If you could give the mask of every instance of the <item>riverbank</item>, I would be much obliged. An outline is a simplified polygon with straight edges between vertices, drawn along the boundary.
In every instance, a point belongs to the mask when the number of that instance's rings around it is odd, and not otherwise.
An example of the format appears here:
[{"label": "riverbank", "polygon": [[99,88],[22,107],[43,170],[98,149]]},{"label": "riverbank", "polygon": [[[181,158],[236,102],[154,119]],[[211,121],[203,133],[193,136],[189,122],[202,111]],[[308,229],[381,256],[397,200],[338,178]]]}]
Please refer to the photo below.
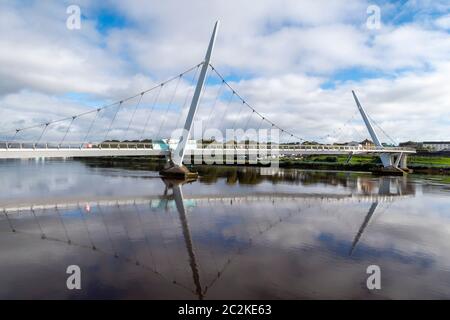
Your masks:
[{"label": "riverbank", "polygon": [[[382,165],[378,157],[366,156],[355,156],[347,163],[347,156],[308,156],[296,159],[290,158],[281,158],[279,161],[279,167],[284,168],[293,168],[311,170],[326,170],[370,172],[374,171]],[[100,167],[107,167],[126,164],[130,167],[135,169],[152,170],[159,170],[163,168],[165,162],[162,158],[154,157],[115,157],[111,158],[85,158],[89,163]],[[418,155],[408,157],[408,167],[413,169],[414,173],[423,174],[427,174],[450,175],[450,157],[431,157]],[[246,164],[245,166],[256,166],[260,167],[262,165],[250,165]],[[231,166],[240,166],[234,164]]]},{"label": "riverbank", "polygon": [[[382,164],[377,156],[353,156],[349,162],[347,156],[309,156],[297,159],[289,158],[280,158],[280,167],[285,168],[313,169],[320,170],[333,170],[356,171],[373,171]],[[409,156],[407,166],[416,173],[427,174],[441,174],[450,175],[450,157],[446,156],[441,157],[431,156],[414,155],[416,156]]]}]

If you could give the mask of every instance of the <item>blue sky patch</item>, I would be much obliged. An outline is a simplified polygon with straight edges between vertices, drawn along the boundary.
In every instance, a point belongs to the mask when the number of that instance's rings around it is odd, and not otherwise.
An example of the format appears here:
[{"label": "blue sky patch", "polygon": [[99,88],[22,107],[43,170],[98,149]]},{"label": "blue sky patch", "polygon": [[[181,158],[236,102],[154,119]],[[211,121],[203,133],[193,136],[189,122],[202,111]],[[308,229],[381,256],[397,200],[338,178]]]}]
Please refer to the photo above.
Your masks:
[{"label": "blue sky patch", "polygon": [[357,68],[349,68],[341,70],[337,72],[330,76],[328,80],[321,84],[321,88],[327,90],[336,88],[336,86],[344,82],[351,81],[357,82],[369,79],[381,78],[386,79],[395,78],[396,75],[392,73],[385,73],[385,72],[355,67]]},{"label": "blue sky patch", "polygon": [[98,31],[103,34],[107,33],[110,29],[122,29],[130,26],[130,21],[125,18],[125,17],[114,11],[106,9],[101,9],[98,13],[96,17],[96,26]]}]

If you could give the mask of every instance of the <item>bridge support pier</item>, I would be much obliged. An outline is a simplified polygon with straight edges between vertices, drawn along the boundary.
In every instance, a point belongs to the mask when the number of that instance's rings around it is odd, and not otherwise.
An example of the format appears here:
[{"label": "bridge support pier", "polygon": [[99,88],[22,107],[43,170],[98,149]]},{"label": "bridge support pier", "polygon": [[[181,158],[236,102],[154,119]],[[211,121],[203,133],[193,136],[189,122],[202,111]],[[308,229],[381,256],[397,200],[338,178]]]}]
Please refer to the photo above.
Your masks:
[{"label": "bridge support pier", "polygon": [[401,157],[399,164],[399,167],[403,172],[408,173],[412,173],[413,171],[413,170],[408,168],[407,165],[407,159],[408,155],[406,154],[402,154]]},{"label": "bridge support pier", "polygon": [[174,164],[172,160],[169,160],[163,169],[160,171],[160,175],[169,178],[185,180],[197,179],[198,175],[198,173],[189,171],[189,170],[186,166],[182,165],[178,165]]},{"label": "bridge support pier", "polygon": [[405,170],[411,170],[409,169],[408,169],[407,164],[407,156],[408,155],[404,154],[403,155],[400,162],[400,168]]},{"label": "bridge support pier", "polygon": [[394,157],[395,156],[390,156],[395,160],[394,167],[399,168],[404,171],[408,172],[412,172],[411,171],[407,166],[407,154],[403,153],[398,154],[395,159]]},{"label": "bridge support pier", "polygon": [[387,159],[387,163],[390,164],[386,166],[384,162],[382,167],[372,172],[374,173],[382,175],[402,175],[406,173],[410,173],[413,171],[407,167],[407,155],[403,153],[402,153],[394,155],[390,154],[385,155]]}]

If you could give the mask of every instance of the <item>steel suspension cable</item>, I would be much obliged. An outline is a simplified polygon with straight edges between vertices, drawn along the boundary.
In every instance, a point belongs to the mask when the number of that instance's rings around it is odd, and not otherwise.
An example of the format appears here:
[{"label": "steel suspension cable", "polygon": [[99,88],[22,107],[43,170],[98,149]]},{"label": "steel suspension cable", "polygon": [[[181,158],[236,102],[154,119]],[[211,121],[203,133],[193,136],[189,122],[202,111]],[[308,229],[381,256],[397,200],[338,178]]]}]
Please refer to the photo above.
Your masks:
[{"label": "steel suspension cable", "polygon": [[43,130],[42,131],[38,139],[35,143],[36,146],[39,143],[47,129],[49,125],[49,123],[46,123]]},{"label": "steel suspension cable", "polygon": [[318,140],[322,140],[330,137],[334,137],[335,134],[339,133],[341,133],[337,136],[340,137],[344,128],[351,123],[357,114],[359,110],[355,110],[349,119],[347,119],[343,125],[335,129],[334,129],[328,134],[317,137]]},{"label": "steel suspension cable", "polygon": [[249,117],[244,128],[244,132],[247,131],[248,126],[251,120],[253,115],[255,112],[255,110],[251,110],[253,111],[251,112]]},{"label": "steel suspension cable", "polygon": [[[242,104],[240,104],[239,112],[238,115],[235,120],[233,124],[233,131],[235,130],[236,126],[237,123],[243,108],[244,104],[243,102]],[[231,104],[231,101],[235,95],[235,92],[233,90],[231,97],[230,102]]]},{"label": "steel suspension cable", "polygon": [[83,144],[87,143],[88,138],[93,127],[93,126],[97,119],[99,114],[102,109],[100,108],[99,107],[96,111],[96,112],[95,116],[91,122],[85,137],[84,136]]},{"label": "steel suspension cable", "polygon": [[[212,114],[215,109],[216,106],[222,90],[224,85],[224,81],[222,81],[217,93],[216,97],[212,106],[209,113],[205,126],[203,130],[202,136],[203,138],[204,133],[206,130],[206,125],[210,123],[209,122],[211,118]],[[223,120],[224,118],[222,117],[221,119]]]},{"label": "steel suspension cable", "polygon": [[16,231],[16,230],[13,225],[9,218],[8,213],[7,215],[6,209],[3,209],[3,212],[8,222],[8,224],[12,232],[15,233]]},{"label": "steel suspension cable", "polygon": [[176,83],[174,90],[171,97],[170,101],[167,106],[165,112],[163,119],[160,124],[157,135],[156,136],[158,139],[161,138],[160,135],[162,128],[165,123],[167,118],[167,114],[174,100],[176,94],[178,90],[178,87],[183,76],[184,75],[180,74],[177,82]]},{"label": "steel suspension cable", "polygon": [[281,130],[280,140],[280,144],[283,142],[281,141],[283,136],[284,135],[290,137],[293,135],[289,133],[284,130]]},{"label": "steel suspension cable", "polygon": [[[134,262],[132,265],[143,269],[157,275],[162,279],[183,289],[193,294],[197,294],[193,290],[179,283],[173,282],[169,280],[166,276],[159,272],[146,265],[141,264],[137,265]],[[65,241],[57,238],[44,237],[43,240],[51,242],[65,243]],[[20,234],[22,235],[34,237],[35,235],[31,233],[26,232],[13,229],[11,232]],[[92,250],[92,248],[86,245],[73,242],[70,244],[79,248]],[[93,252],[101,253],[106,255],[110,255],[111,253],[98,248]],[[130,263],[131,265],[131,260],[125,258],[122,262]],[[119,256],[114,257],[119,259]]]},{"label": "steel suspension cable", "polygon": [[[239,95],[236,91],[225,79],[217,70],[211,63],[210,65],[211,67],[218,77],[225,81],[226,86],[231,90],[235,91],[236,96],[250,109],[252,110],[261,118],[264,116],[261,114],[245,101],[243,97]],[[288,131],[283,129],[279,126],[265,117],[265,121],[271,124],[272,124],[278,129],[293,135],[294,136],[298,139],[303,141],[307,141],[306,140]]]},{"label": "steel suspension cable", "polygon": [[73,116],[71,121],[68,127],[67,126],[67,130],[66,130],[64,135],[58,146],[60,147],[63,143],[64,142],[69,131],[73,123],[76,118],[76,116]]},{"label": "steel suspension cable", "polygon": [[260,129],[265,119],[264,117],[262,118],[261,119],[261,120],[258,126],[257,131],[257,133]]},{"label": "steel suspension cable", "polygon": [[20,129],[16,129],[15,132],[14,136],[13,137],[12,141],[15,141],[15,139],[18,134],[21,130]]},{"label": "steel suspension cable", "polygon": [[294,141],[293,136],[291,133],[289,140],[288,139],[288,144],[294,144]]},{"label": "steel suspension cable", "polygon": [[258,144],[261,143],[259,137],[260,139],[259,134],[261,132],[259,132],[262,125],[265,119],[264,117],[262,118],[261,119],[261,120],[256,131],[256,140]]},{"label": "steel suspension cable", "polygon": [[113,124],[115,120],[117,115],[121,108],[123,104],[123,101],[120,101],[115,113],[110,123],[107,131],[103,140],[104,141],[106,141]]},{"label": "steel suspension cable", "polygon": [[43,239],[47,238],[46,237],[45,233],[41,225],[33,207],[31,207],[31,212],[38,227],[41,233],[41,238]]},{"label": "steel suspension cable", "polygon": [[191,86],[189,86],[187,91],[186,94],[183,105],[181,106],[180,111],[174,130],[178,129],[179,123],[183,114],[184,109],[187,104],[188,99],[191,93],[194,90],[195,86],[194,87],[194,82],[197,77],[200,66],[204,63],[202,63],[198,65],[196,70],[191,80]]},{"label": "steel suspension cable", "polygon": [[[41,123],[22,128],[18,128],[11,130],[7,130],[0,132],[0,134],[6,134],[11,132],[15,129],[16,133],[22,131],[41,127],[46,124],[50,125],[52,124],[69,120],[74,116],[78,118],[85,115],[96,112],[100,109],[101,110],[105,109],[110,108],[118,104],[121,101],[116,101],[98,108],[70,116],[61,118],[43,123]],[[179,78],[179,73],[178,75],[170,78],[152,87],[137,94],[133,95],[121,100],[123,103],[133,99],[141,95],[156,89],[163,85],[175,80]],[[202,62],[188,69],[181,73],[183,75],[192,71],[197,68],[198,69],[204,63]]]},{"label": "steel suspension cable", "polygon": [[355,111],[355,112],[350,119],[345,122],[343,126],[334,131],[333,134],[339,133],[338,134],[336,138],[337,140],[340,139],[344,131],[344,127],[345,128],[353,121],[356,116],[358,112],[359,111]]},{"label": "steel suspension cable", "polygon": [[103,211],[99,203],[97,203],[97,207],[101,217],[102,222],[105,228],[106,232],[111,248],[113,254],[115,258],[118,258],[119,256],[113,242],[112,238],[110,234],[110,231],[105,219]]},{"label": "steel suspension cable", "polygon": [[[33,125],[26,127],[15,129],[16,133],[31,129],[38,128],[43,126],[47,124],[49,125],[54,124],[59,122],[63,122],[71,119],[74,116],[69,116],[71,117],[66,117],[51,121],[43,123],[38,123],[40,124]],[[95,112],[97,110],[93,109],[95,110],[92,110],[75,115],[78,118],[85,115]],[[10,130],[6,131],[1,132],[3,133],[7,133],[12,131]],[[109,107],[116,104],[112,104],[105,107],[103,108]]]},{"label": "steel suspension cable", "polygon": [[69,236],[68,231],[66,227],[62,217],[59,210],[58,206],[56,204],[55,209],[55,210],[59,218],[60,224],[62,225],[67,241],[68,244],[72,244],[70,243],[72,242]]},{"label": "steel suspension cable", "polygon": [[[234,135],[236,139],[236,144],[238,139],[238,138],[236,134],[235,135],[236,126],[240,117],[241,114],[244,106],[245,104],[244,100],[243,102],[242,100],[242,104],[241,104],[238,116],[235,120],[233,125],[233,129]],[[234,90],[233,93],[232,97],[236,96],[236,94]]]},{"label": "steel suspension cable", "polygon": [[364,133],[362,132],[357,128],[352,128],[356,133],[360,139],[364,140],[364,138],[365,140],[367,136],[365,135],[368,133]]},{"label": "steel suspension cable", "polygon": [[142,140],[149,122],[151,116],[159,98],[161,92],[164,85],[162,84],[161,84],[157,93],[155,96],[152,106],[148,115],[145,122],[144,127],[142,131],[141,136],[139,140]]},{"label": "steel suspension cable", "polygon": [[379,124],[378,126],[378,123],[373,119],[372,119],[370,115],[368,115],[369,119],[382,131],[384,135],[394,143],[394,145],[395,145],[399,144],[385,132]]},{"label": "steel suspension cable", "polygon": [[231,103],[233,100],[234,96],[234,92],[233,92],[230,97],[230,98],[227,103],[224,109],[222,116],[219,120],[224,120],[227,113],[229,106],[230,108]]},{"label": "steel suspension cable", "polygon": [[129,130],[132,123],[137,110],[140,104],[145,93],[142,92],[139,97],[139,99],[135,107],[129,122],[124,136],[124,140],[126,140],[128,133]]}]

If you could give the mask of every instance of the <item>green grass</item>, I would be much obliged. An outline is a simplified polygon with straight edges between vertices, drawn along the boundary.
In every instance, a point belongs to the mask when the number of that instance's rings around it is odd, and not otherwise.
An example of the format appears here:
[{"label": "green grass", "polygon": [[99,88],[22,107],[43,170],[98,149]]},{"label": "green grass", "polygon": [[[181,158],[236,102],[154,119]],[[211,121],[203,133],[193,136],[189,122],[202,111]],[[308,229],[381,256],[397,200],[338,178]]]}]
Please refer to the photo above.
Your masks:
[{"label": "green grass", "polygon": [[[320,155],[315,156],[307,156],[302,159],[298,159],[292,160],[293,162],[308,163],[326,163],[341,164],[345,164],[348,158],[347,156],[336,156]],[[350,164],[375,164],[379,163],[379,158],[370,156],[353,156],[349,163]]]},{"label": "green grass", "polygon": [[450,167],[450,157],[437,157],[417,156],[409,156],[408,161],[408,165],[415,166],[429,166]]},{"label": "green grass", "polygon": [[[379,157],[366,155],[357,155],[353,156],[348,164],[346,164],[348,157],[343,155],[338,156],[320,155],[315,155],[311,156],[306,156],[301,159],[296,159],[284,158],[280,160],[286,164],[293,165],[297,164],[300,165],[304,164],[310,166],[315,164],[318,166],[323,165],[344,166],[348,167],[353,165],[356,167],[370,167],[377,166],[381,164]],[[423,169],[431,169],[446,170],[450,169],[450,157],[446,156],[437,157],[427,156],[416,155],[412,156],[408,156],[408,166],[412,168]]]}]

